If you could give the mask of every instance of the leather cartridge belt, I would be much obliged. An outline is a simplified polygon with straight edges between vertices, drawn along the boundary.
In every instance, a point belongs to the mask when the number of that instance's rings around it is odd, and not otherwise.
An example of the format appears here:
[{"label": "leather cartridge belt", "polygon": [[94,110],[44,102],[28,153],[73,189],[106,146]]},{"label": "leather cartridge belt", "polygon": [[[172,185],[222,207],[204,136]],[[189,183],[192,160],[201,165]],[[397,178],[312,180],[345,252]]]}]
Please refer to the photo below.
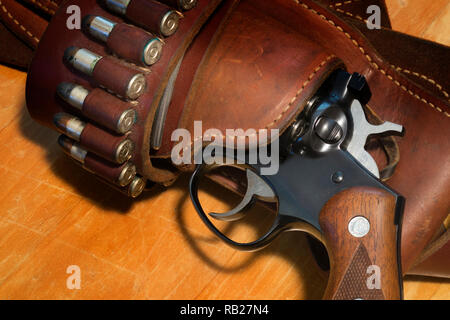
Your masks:
[{"label": "leather cartridge belt", "polygon": [[[403,124],[408,133],[399,143],[402,159],[388,184],[408,198],[402,234],[402,254],[404,270],[409,270],[419,254],[431,240],[449,211],[449,199],[443,195],[443,190],[449,190],[449,172],[429,163],[430,158],[436,163],[448,164],[448,139],[436,142],[435,137],[449,135],[449,104],[444,95],[437,94],[426,86],[410,80],[402,71],[383,57],[360,31],[313,1],[275,0],[271,1],[199,0],[193,8],[183,9],[179,2],[140,0],[98,2],[83,0],[77,2],[84,18],[82,30],[67,30],[69,0],[63,2],[42,38],[30,69],[27,84],[27,106],[33,118],[45,125],[63,133],[60,142],[66,152],[107,183],[132,196],[136,196],[151,182],[168,186],[184,171],[193,170],[192,166],[176,166],[170,161],[172,147],[171,134],[177,128],[189,129],[193,141],[199,138],[193,132],[194,121],[202,120],[203,129],[258,128],[286,130],[292,123],[327,77],[339,67],[364,74],[374,95],[368,107],[382,119]],[[237,184],[230,180],[221,182],[230,187]]]}]

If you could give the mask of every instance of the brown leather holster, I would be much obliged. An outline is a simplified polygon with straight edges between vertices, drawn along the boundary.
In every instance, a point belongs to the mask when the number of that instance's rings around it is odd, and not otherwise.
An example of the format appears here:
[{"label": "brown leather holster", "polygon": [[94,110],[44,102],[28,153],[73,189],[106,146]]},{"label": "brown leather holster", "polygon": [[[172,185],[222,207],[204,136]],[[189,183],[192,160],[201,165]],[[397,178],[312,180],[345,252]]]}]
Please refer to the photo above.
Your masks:
[{"label": "brown leather holster", "polygon": [[[193,122],[202,120],[203,132],[212,127],[223,132],[230,128],[253,128],[286,130],[301,112],[309,100],[332,72],[339,68],[364,75],[373,93],[367,108],[381,119],[401,124],[406,128],[406,136],[397,140],[401,159],[392,178],[386,183],[407,198],[402,230],[401,251],[404,274],[421,274],[448,277],[450,273],[450,233],[444,222],[449,212],[449,155],[450,113],[448,89],[450,85],[448,56],[450,48],[392,31],[383,1],[369,1],[380,5],[383,13],[381,30],[368,30],[366,23],[367,1],[340,3],[323,0],[270,0],[200,0],[194,9],[184,12],[178,32],[165,40],[163,57],[150,68],[128,63],[124,58],[113,57],[116,64],[146,75],[146,92],[134,102],[129,102],[137,112],[137,120],[132,130],[125,135],[136,145],[131,161],[136,165],[138,173],[151,182],[170,186],[182,172],[192,170],[193,166],[176,166],[171,161],[171,152],[174,145],[171,136],[174,129],[183,128],[190,131],[193,142],[201,137],[193,135]],[[24,11],[17,2],[2,0],[0,16],[4,26],[18,33],[29,49],[38,46],[29,70],[27,85],[27,106],[32,117],[44,125],[54,129],[53,118],[58,111],[75,114],[98,129],[109,131],[100,124],[102,119],[91,119],[79,114],[57,97],[56,92],[59,82],[73,82],[93,91],[101,85],[100,75],[86,76],[69,67],[63,60],[66,49],[73,46],[85,48],[102,56],[114,55],[103,43],[93,39],[81,30],[66,29],[67,8],[73,2],[64,0],[58,10],[54,1],[36,1],[47,8],[47,15],[53,15],[48,27],[43,19],[27,20]],[[169,84],[173,86],[173,93],[163,125],[161,144],[155,147],[151,141],[155,120]],[[131,21],[113,14],[95,1],[82,0],[76,2],[83,15],[99,15],[116,22]],[[237,188],[240,181],[226,180],[219,181],[230,188]],[[110,104],[123,98],[110,94]],[[7,58],[9,50],[2,49],[2,56]],[[87,136],[85,142],[95,138]]]}]

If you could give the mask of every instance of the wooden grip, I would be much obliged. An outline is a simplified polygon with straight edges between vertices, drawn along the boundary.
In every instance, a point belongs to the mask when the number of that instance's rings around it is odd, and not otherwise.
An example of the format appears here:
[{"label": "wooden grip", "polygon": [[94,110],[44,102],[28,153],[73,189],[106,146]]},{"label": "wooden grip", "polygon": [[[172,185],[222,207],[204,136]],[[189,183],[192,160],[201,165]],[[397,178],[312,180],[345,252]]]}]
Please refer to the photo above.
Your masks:
[{"label": "wooden grip", "polygon": [[396,222],[396,197],[381,189],[359,187],[346,190],[336,195],[327,202],[320,214],[320,225],[323,231],[325,244],[329,253],[331,268],[328,285],[323,299],[348,300],[362,299],[367,300],[394,300],[402,298],[402,287],[399,275],[398,244],[399,237]]}]

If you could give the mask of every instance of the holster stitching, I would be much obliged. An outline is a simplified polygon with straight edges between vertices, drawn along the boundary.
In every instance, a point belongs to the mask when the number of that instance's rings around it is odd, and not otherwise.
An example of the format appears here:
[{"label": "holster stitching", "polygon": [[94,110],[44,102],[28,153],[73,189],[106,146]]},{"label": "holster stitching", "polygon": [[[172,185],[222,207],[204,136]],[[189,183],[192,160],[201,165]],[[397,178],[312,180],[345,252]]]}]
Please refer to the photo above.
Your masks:
[{"label": "holster stitching", "polygon": [[42,9],[52,15],[56,14],[54,10],[49,8],[43,4],[39,1],[35,0],[31,0],[32,2],[33,3],[34,3]]},{"label": "holster stitching", "polygon": [[265,127],[265,129],[268,129],[272,127],[275,123],[281,119],[284,114],[288,111],[295,102],[299,96],[304,90],[314,77],[317,72],[329,61],[336,56],[334,55],[330,55],[323,61],[314,70],[309,76],[307,81],[305,81],[300,89],[296,94],[291,100],[289,104],[285,107],[277,118]]},{"label": "holster stitching", "polygon": [[25,33],[28,36],[37,43],[39,43],[39,39],[35,36],[28,30],[27,30],[25,26],[24,26],[16,19],[14,17],[8,10],[2,2],[1,0],[0,1],[0,5],[2,9],[10,19],[22,29]]},{"label": "holster stitching", "polygon": [[362,18],[360,15],[355,15],[347,11],[345,11],[341,9],[337,8],[335,8],[330,5],[330,7],[338,12],[345,14],[353,18],[358,18],[356,19],[360,20],[364,22],[367,22],[367,19]]},{"label": "holster stitching", "polygon": [[[419,73],[398,67],[394,65],[391,65],[396,71],[403,72],[407,74],[411,74],[415,76],[423,79],[429,82],[437,88],[448,100],[450,103],[450,98],[449,94],[445,91],[441,85],[431,78]],[[329,7],[339,12],[362,21],[367,23],[367,19],[365,19],[358,15],[356,15],[352,13],[335,7],[339,4],[331,4],[333,5],[329,5]],[[351,1],[349,1],[343,4],[351,3]]]},{"label": "holster stitching", "polygon": [[329,5],[331,6],[329,7],[336,7],[345,5],[350,4],[354,2],[357,2],[361,0],[349,0],[347,1],[341,2]]},{"label": "holster stitching", "polygon": [[391,67],[398,71],[403,72],[407,74],[413,75],[426,81],[430,83],[436,87],[448,100],[450,103],[450,96],[443,88],[443,86],[438,83],[433,79],[417,72],[412,71],[407,69],[404,69],[400,67],[394,66],[396,65],[391,65]]},{"label": "holster stitching", "polygon": [[418,100],[428,105],[439,112],[450,118],[450,113],[443,110],[432,103],[423,98],[416,93],[411,90],[409,90],[406,86],[402,84],[392,76],[385,70],[380,67],[377,63],[373,61],[372,57],[366,53],[365,49],[347,32],[341,27],[336,24],[336,22],[328,18],[314,9],[310,8],[307,4],[298,0],[292,0],[297,4],[319,16],[321,18],[329,23],[333,26],[339,31],[343,33],[361,52],[364,55],[371,65],[373,67],[379,71],[390,80],[404,91],[406,92]]}]

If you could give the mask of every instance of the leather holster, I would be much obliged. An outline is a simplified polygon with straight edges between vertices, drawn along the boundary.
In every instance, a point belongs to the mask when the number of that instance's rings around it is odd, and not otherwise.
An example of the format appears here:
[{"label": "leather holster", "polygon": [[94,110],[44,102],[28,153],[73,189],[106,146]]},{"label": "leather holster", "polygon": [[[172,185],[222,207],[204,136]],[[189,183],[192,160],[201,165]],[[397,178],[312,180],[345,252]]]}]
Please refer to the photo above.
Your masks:
[{"label": "leather holster", "polygon": [[[390,25],[384,1],[369,1],[382,7],[382,30],[369,30],[366,25],[368,1],[340,3],[324,0],[270,0],[199,0],[196,8],[184,13],[178,33],[165,40],[164,53],[160,61],[148,69],[125,63],[128,68],[144,73],[147,81],[147,90],[136,102],[137,122],[128,136],[136,147],[132,160],[140,174],[153,183],[170,186],[182,172],[193,170],[192,166],[177,166],[171,163],[172,133],[177,127],[189,130],[194,141],[193,122],[200,119],[203,123],[203,129],[252,128],[278,129],[282,132],[291,125],[326,78],[337,68],[345,68],[350,72],[357,72],[365,76],[373,93],[368,108],[381,119],[401,124],[406,128],[406,136],[397,140],[401,159],[394,174],[386,183],[407,198],[402,231],[401,252],[404,274],[420,274],[450,277],[450,232],[445,223],[449,210],[449,159],[450,112],[448,90],[450,86],[448,57],[450,48],[390,30]],[[74,82],[92,90],[98,87],[98,82],[69,68],[63,61],[64,51],[71,46],[85,48],[104,57],[112,54],[103,43],[94,40],[80,30],[67,30],[66,25],[68,1],[63,1],[60,7],[53,1],[32,1],[26,9],[14,1],[2,0],[0,14],[3,27],[19,35],[20,43],[7,35],[3,37],[24,51],[20,59],[4,47],[0,52],[0,56],[5,63],[27,66],[33,49],[37,48],[30,66],[27,84],[27,106],[31,116],[42,124],[54,129],[53,118],[57,112],[75,113],[70,107],[61,102],[55,94],[58,84],[64,81]],[[156,116],[169,83],[173,86],[173,93],[164,122],[161,145],[156,148],[150,144]],[[113,14],[94,1],[76,1],[83,15],[100,15],[116,22],[129,21]],[[232,189],[239,189],[237,177],[218,181]],[[35,15],[30,21],[27,15],[43,9],[50,24]],[[83,119],[102,129],[95,119]],[[377,150],[372,150],[381,166],[382,162]],[[117,59],[119,64],[124,64],[123,59]],[[42,4],[33,8],[35,2]]]}]

